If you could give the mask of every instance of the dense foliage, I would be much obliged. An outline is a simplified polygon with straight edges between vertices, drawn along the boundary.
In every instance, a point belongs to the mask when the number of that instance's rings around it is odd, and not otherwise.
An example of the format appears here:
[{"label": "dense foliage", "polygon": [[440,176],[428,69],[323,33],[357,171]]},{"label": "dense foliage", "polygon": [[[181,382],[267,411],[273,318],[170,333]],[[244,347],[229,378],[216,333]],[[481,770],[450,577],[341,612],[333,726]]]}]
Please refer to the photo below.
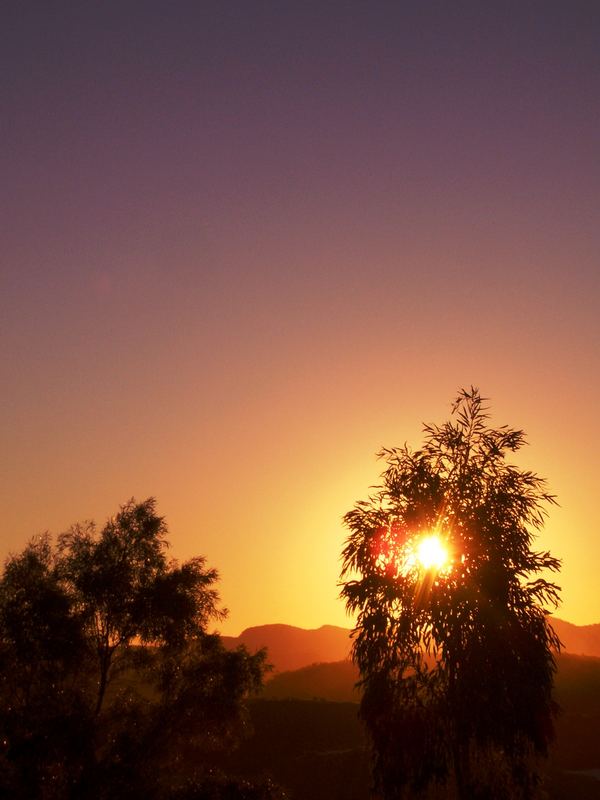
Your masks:
[{"label": "dense foliage", "polygon": [[[558,587],[539,575],[560,565],[549,553],[532,550],[534,535],[543,525],[547,504],[555,502],[540,477],[507,462],[507,455],[520,449],[525,442],[523,431],[488,427],[488,414],[478,390],[462,391],[453,407],[452,418],[442,426],[426,425],[424,446],[414,452],[407,446],[381,451],[386,463],[381,485],[367,501],[360,502],[344,518],[350,532],[343,554],[343,595],[351,612],[358,614],[352,653],[360,671],[363,694],[361,710],[373,743],[375,781],[386,800],[433,792],[437,796],[502,798],[535,797],[537,788],[534,758],[545,754],[553,732],[554,703],[551,696],[555,666],[553,653],[560,645],[548,621],[546,607],[557,604]],[[447,565],[425,566],[415,557],[422,538],[434,532],[450,555]]]},{"label": "dense foliage", "polygon": [[207,632],[209,622],[223,618],[215,585],[218,575],[199,557],[181,564],[167,558],[166,524],[156,513],[153,498],[141,503],[129,502],[99,532],[93,524],[76,525],[53,545],[49,535],[36,538],[22,552],[7,559],[0,585],[0,796],[15,798],[193,798],[267,800],[275,795],[270,786],[250,786],[213,773],[214,756],[234,744],[246,727],[246,697],[260,688],[265,667],[265,652],[252,655],[242,648],[227,652],[218,636]]}]

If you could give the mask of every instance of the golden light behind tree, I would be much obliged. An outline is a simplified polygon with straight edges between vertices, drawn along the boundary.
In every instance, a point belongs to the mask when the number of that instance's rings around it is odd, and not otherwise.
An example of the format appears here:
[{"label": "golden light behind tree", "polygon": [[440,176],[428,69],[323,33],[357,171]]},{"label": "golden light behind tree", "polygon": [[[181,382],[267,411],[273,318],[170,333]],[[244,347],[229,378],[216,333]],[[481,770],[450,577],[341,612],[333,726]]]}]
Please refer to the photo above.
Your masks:
[{"label": "golden light behind tree", "polygon": [[449,564],[449,554],[446,547],[438,535],[434,534],[430,534],[421,539],[416,548],[416,557],[418,564],[426,570],[441,570]]},{"label": "golden light behind tree", "polygon": [[558,638],[547,619],[559,599],[559,587],[538,574],[559,569],[561,563],[548,552],[532,550],[532,541],[544,522],[548,506],[555,502],[542,477],[512,465],[512,455],[526,443],[523,431],[506,426],[490,427],[488,410],[477,388],[459,391],[447,423],[424,425],[424,444],[417,450],[408,447],[381,449],[387,464],[376,492],[358,503],[343,518],[350,532],[343,553],[343,595],[358,621],[353,632],[353,657],[359,668],[363,693],[360,712],[367,725],[376,758],[374,765],[375,786],[383,798],[432,795],[435,788],[464,800],[475,796],[504,798],[529,797],[538,780],[535,757],[545,757],[552,738],[555,710],[552,692]]}]

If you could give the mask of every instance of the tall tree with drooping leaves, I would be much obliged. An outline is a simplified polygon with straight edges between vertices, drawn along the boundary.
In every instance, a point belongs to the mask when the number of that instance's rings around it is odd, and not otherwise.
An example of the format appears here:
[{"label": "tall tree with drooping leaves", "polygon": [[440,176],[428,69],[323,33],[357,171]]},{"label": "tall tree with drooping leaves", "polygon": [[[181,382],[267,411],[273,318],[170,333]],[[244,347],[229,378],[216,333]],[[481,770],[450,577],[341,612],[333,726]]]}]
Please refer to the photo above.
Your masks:
[{"label": "tall tree with drooping leaves", "polygon": [[[343,517],[350,532],[343,551],[342,594],[355,617],[353,656],[360,670],[363,693],[361,711],[373,744],[375,785],[386,800],[443,793],[460,798],[532,798],[538,790],[537,758],[547,755],[556,708],[552,696],[556,652],[561,645],[548,620],[548,610],[557,606],[559,587],[547,577],[561,565],[549,552],[534,550],[534,540],[555,500],[541,477],[508,461],[525,443],[524,432],[504,426],[490,427],[488,410],[477,388],[461,391],[452,407],[451,419],[441,425],[424,425],[424,443],[417,451],[406,446],[381,450],[386,466],[376,491]],[[426,539],[448,555],[445,561],[418,558]]]}]

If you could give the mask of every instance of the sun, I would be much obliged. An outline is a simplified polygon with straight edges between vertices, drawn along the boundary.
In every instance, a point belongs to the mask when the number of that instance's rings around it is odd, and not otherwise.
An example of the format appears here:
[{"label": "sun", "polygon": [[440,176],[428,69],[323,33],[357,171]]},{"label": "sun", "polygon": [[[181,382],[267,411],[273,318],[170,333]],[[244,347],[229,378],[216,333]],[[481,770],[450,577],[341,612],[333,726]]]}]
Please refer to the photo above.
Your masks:
[{"label": "sun", "polygon": [[449,560],[449,555],[445,546],[437,535],[433,534],[422,538],[416,547],[416,558],[420,565],[426,570],[434,569],[439,570],[446,566]]}]

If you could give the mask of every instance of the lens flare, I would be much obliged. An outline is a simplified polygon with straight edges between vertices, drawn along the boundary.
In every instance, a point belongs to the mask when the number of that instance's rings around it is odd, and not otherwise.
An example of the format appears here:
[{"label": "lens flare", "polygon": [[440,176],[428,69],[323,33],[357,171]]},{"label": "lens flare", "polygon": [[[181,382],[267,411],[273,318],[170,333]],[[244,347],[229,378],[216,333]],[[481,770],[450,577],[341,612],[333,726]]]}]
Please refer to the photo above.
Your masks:
[{"label": "lens flare", "polygon": [[435,535],[429,535],[422,539],[419,543],[416,549],[416,555],[418,563],[426,570],[434,569],[440,570],[448,563],[449,557],[447,551],[439,537]]}]

